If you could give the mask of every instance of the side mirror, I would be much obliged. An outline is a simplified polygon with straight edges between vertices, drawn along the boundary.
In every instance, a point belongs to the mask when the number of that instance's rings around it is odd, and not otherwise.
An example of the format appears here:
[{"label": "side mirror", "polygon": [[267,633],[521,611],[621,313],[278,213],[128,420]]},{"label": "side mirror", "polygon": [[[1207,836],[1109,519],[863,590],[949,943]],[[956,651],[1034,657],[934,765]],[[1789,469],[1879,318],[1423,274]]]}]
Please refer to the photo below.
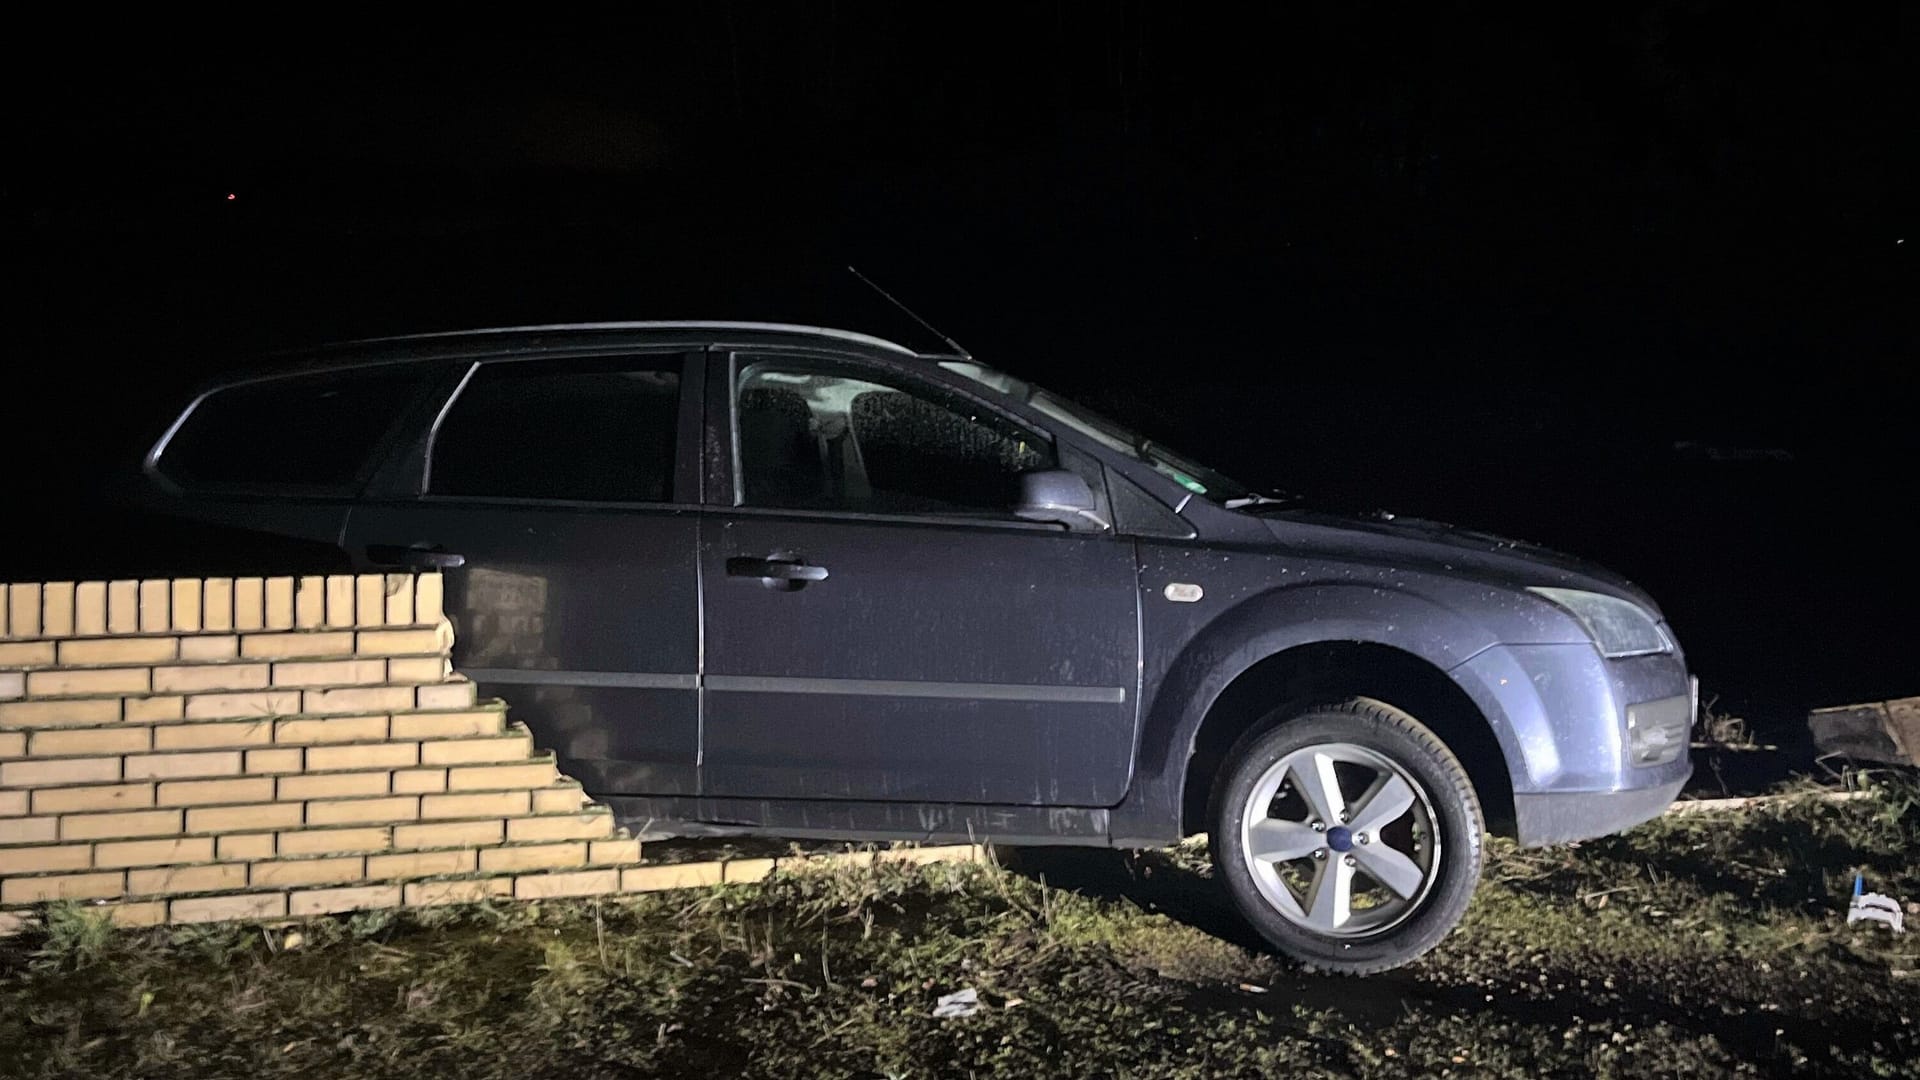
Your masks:
[{"label": "side mirror", "polygon": [[1015,515],[1024,520],[1063,524],[1076,531],[1106,531],[1111,524],[1099,515],[1096,497],[1087,482],[1077,473],[1063,469],[1045,469],[1020,474],[1019,498],[1014,507]]}]

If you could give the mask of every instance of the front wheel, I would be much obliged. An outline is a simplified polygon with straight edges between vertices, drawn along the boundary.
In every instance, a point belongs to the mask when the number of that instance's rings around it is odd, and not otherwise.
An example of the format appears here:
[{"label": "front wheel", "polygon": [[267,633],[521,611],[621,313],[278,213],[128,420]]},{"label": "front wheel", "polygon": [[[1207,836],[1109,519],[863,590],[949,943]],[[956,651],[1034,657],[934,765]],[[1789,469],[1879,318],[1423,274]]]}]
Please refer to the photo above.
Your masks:
[{"label": "front wheel", "polygon": [[1408,963],[1436,945],[1460,920],[1479,878],[1483,818],[1473,787],[1458,759],[1432,732],[1401,710],[1369,698],[1304,710],[1249,732],[1233,749],[1215,789],[1211,839],[1215,866],[1242,914],[1279,951],[1312,967],[1360,975]]}]

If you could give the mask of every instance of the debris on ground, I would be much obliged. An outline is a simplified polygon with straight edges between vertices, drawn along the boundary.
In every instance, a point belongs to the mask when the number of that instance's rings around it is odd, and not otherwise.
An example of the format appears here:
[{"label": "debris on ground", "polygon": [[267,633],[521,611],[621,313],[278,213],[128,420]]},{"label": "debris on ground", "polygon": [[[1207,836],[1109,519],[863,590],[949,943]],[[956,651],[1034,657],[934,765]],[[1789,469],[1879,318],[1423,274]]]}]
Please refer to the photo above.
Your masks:
[{"label": "debris on ground", "polygon": [[967,988],[939,998],[931,1015],[937,1019],[958,1019],[972,1016],[980,1010],[981,1006],[977,992],[974,988]]},{"label": "debris on ground", "polygon": [[1854,760],[1906,765],[1920,765],[1920,696],[1812,710],[1808,718],[1808,727],[1818,751],[1823,755],[1836,755]]},{"label": "debris on ground", "polygon": [[1863,875],[1856,874],[1853,893],[1846,920],[1849,925],[1862,921],[1881,922],[1891,927],[1895,933],[1904,933],[1904,915],[1900,904],[1892,898],[1882,894],[1864,892]]}]

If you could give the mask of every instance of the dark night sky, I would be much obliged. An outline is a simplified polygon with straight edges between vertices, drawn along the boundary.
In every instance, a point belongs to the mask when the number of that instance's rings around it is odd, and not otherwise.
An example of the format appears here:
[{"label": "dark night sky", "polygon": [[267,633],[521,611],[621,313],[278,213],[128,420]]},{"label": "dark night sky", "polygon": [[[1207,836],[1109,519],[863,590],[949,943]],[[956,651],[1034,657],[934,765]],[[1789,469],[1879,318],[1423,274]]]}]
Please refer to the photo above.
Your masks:
[{"label": "dark night sky", "polygon": [[1143,3],[930,7],[820,3],[675,5],[615,27],[463,39],[408,29],[126,49],[95,43],[10,72],[12,162],[0,182],[17,363],[50,369],[46,400],[70,403],[107,382],[119,391],[10,454],[15,490],[57,506],[85,503],[124,450],[149,438],[187,388],[255,350],[370,333],[574,318],[777,317],[800,313],[823,267],[856,262],[982,358],[1053,384],[1250,479],[1534,538],[1615,565],[1662,595],[1711,690],[1781,716],[1809,702],[1919,692],[1910,539],[1892,533],[1914,497],[1915,235],[1914,14],[1816,5],[1673,3],[1617,9],[1603,23],[1378,7],[1335,18],[1306,8],[1245,22]]}]

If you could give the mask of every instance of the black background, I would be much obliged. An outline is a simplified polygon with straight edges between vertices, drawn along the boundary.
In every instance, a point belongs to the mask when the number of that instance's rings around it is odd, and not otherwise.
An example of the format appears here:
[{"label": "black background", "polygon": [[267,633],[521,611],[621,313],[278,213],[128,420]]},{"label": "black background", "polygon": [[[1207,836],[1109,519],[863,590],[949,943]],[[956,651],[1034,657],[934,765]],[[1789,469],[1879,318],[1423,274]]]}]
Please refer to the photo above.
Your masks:
[{"label": "black background", "polygon": [[1248,481],[1518,535],[1610,563],[1661,597],[1711,695],[1778,726],[1812,704],[1920,692],[1913,531],[1916,150],[1913,10],[1696,2],[1613,7],[1587,21],[1538,6],[1518,16],[1386,6],[1288,8],[1256,20],[1142,3],[923,6],[806,2],[663,5],[613,27],[173,24],[120,44],[69,34],[19,38],[8,79],[11,161],[0,184],[12,343],[4,422],[11,548],[81,547],[106,559],[139,538],[100,535],[87,511],[197,384],[271,348],[373,334],[580,318],[803,318],[832,267],[854,262],[982,359],[1078,397]]}]

